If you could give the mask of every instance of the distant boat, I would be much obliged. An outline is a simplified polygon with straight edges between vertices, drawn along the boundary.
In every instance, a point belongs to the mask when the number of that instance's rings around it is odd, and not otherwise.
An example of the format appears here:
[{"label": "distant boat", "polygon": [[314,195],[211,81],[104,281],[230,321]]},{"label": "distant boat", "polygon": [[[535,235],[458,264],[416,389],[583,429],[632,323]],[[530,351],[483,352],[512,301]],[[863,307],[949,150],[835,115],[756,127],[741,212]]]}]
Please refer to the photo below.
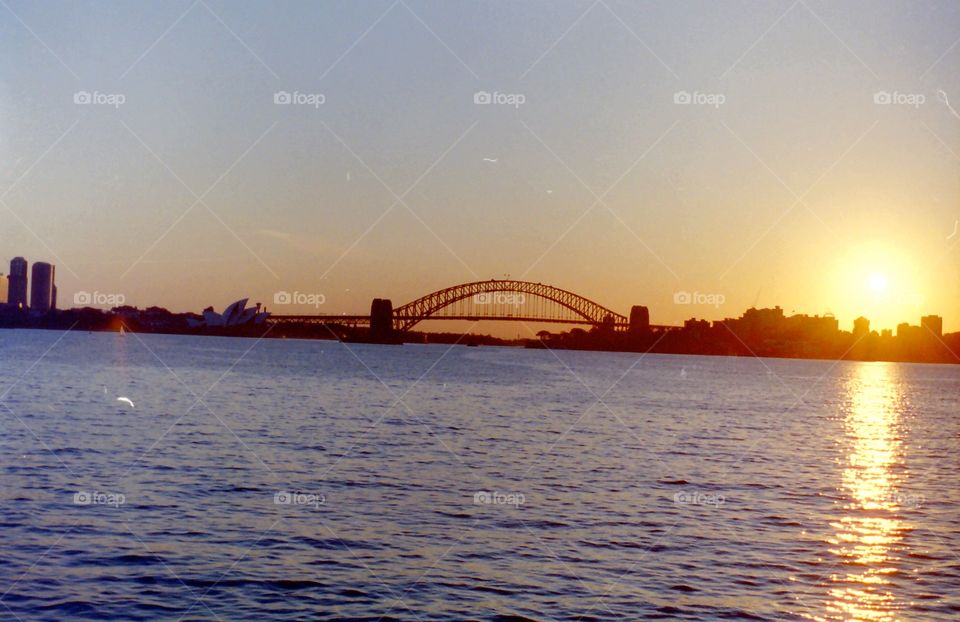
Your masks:
[{"label": "distant boat", "polygon": [[125,336],[126,334],[125,327],[122,325],[121,325],[119,333],[121,336]]}]

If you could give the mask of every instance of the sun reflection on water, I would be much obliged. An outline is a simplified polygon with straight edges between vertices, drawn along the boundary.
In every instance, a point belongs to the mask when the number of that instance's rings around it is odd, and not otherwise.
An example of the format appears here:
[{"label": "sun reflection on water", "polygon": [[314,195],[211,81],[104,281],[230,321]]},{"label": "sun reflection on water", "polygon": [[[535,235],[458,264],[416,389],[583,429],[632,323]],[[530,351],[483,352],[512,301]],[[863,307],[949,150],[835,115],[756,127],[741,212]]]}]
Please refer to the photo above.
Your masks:
[{"label": "sun reflection on water", "polygon": [[831,524],[835,531],[830,551],[841,560],[845,572],[831,576],[833,584],[827,609],[827,620],[885,622],[898,620],[898,611],[904,606],[893,595],[891,577],[898,571],[897,564],[903,536],[907,528],[900,514],[900,491],[903,485],[901,422],[902,395],[894,366],[885,364],[862,364],[847,385],[848,407],[845,419],[845,457],[841,491],[847,500],[842,518]]}]

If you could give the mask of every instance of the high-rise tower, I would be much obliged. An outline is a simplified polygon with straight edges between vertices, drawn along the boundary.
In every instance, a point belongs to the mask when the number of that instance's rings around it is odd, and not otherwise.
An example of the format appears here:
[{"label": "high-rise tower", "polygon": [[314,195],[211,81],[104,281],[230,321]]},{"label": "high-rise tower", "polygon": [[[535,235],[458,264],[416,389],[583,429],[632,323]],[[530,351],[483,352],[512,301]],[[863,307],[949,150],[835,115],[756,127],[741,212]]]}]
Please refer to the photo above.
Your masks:
[{"label": "high-rise tower", "polygon": [[40,313],[45,313],[51,310],[54,304],[55,276],[55,267],[49,263],[43,262],[36,262],[32,268],[32,277],[30,306],[32,311]]},{"label": "high-rise tower", "polygon": [[9,305],[14,307],[23,308],[27,306],[27,276],[28,262],[22,257],[15,257],[10,264],[10,272],[8,280],[8,297],[7,301]]}]

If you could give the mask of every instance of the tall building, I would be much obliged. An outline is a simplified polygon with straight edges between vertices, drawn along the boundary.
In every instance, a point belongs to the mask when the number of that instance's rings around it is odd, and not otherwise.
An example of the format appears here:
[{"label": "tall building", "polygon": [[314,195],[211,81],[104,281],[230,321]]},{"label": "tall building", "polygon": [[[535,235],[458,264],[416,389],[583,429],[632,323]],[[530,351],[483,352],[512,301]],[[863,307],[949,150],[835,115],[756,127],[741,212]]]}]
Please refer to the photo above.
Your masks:
[{"label": "tall building", "polygon": [[897,325],[897,337],[905,342],[918,339],[922,329],[917,326],[913,326],[905,322]]},{"label": "tall building", "polygon": [[55,274],[55,267],[48,263],[44,262],[36,262],[32,268],[32,277],[30,306],[32,311],[40,313],[45,313],[54,308]]},{"label": "tall building", "polygon": [[856,337],[862,337],[868,335],[870,332],[870,321],[866,318],[861,316],[854,320],[854,324],[853,335]]},{"label": "tall building", "polygon": [[8,279],[8,304],[15,307],[24,308],[27,306],[27,276],[28,262],[22,257],[15,257],[10,264],[10,273]]},{"label": "tall building", "polygon": [[5,305],[8,300],[8,278],[6,275],[0,274],[0,305]]},{"label": "tall building", "polygon": [[921,319],[921,328],[925,329],[924,332],[929,331],[928,336],[931,332],[935,337],[942,337],[942,317],[933,315],[928,316],[923,316]]}]

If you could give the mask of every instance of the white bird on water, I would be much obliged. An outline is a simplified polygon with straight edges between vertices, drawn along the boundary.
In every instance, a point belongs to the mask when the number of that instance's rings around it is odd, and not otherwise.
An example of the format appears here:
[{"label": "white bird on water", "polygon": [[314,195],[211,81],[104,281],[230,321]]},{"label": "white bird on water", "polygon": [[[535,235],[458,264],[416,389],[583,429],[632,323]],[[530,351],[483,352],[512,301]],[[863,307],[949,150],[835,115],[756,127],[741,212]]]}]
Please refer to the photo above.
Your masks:
[{"label": "white bird on water", "polygon": [[119,402],[123,402],[127,404],[132,408],[135,408],[134,402],[129,398],[127,397],[118,397],[117,400]]}]

